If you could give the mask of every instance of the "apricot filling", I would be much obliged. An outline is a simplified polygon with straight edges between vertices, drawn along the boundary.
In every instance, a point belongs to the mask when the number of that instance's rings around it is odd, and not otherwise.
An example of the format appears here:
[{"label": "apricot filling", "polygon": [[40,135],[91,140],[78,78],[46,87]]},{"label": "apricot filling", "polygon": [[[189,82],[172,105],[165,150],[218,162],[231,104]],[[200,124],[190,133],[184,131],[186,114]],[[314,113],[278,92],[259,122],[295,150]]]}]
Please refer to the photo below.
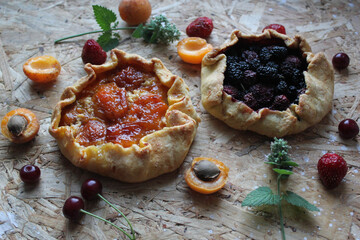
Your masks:
[{"label": "apricot filling", "polygon": [[103,144],[109,142],[121,144],[124,147],[128,147],[139,142],[141,138],[155,131],[162,129],[165,125],[164,117],[168,108],[167,99],[167,89],[153,73],[144,71],[132,66],[123,66],[116,69],[97,76],[98,80],[85,88],[82,92],[77,95],[77,100],[72,104],[64,108],[59,126],[67,126],[80,124],[79,130],[76,134],[76,142],[84,146]]}]

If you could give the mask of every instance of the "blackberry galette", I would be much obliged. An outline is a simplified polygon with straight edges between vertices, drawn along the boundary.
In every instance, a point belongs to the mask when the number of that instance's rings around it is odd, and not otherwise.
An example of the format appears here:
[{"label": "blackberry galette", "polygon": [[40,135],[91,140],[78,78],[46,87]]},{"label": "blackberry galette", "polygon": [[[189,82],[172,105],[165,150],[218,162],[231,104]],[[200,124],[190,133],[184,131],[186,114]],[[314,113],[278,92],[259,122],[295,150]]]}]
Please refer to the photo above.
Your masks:
[{"label": "blackberry galette", "polygon": [[246,35],[237,30],[232,33],[230,41],[206,55],[203,60],[201,74],[201,86],[202,104],[208,112],[235,129],[244,130],[251,130],[270,137],[279,137],[300,132],[317,123],[331,110],[334,87],[334,76],[333,69],[323,53],[313,54],[310,47],[303,37],[296,35],[294,39],[273,30],[266,30],[261,35]]}]

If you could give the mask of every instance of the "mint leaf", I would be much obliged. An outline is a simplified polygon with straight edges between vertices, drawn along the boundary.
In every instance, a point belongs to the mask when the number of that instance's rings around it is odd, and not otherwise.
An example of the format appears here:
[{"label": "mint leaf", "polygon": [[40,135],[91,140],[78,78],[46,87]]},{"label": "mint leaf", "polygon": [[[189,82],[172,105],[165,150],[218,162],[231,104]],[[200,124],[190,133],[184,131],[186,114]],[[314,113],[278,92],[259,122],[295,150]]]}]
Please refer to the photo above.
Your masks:
[{"label": "mint leaf", "polygon": [[143,32],[144,28],[143,24],[140,24],[134,31],[132,35],[132,37],[137,38],[141,38],[143,36]]},{"label": "mint leaf", "polygon": [[299,166],[296,162],[290,161],[284,161],[280,164],[283,166]]},{"label": "mint leaf", "polygon": [[272,191],[269,187],[260,187],[255,190],[249,193],[246,197],[242,203],[242,206],[253,206],[272,205],[276,205],[278,204],[280,200],[280,196],[278,195],[274,195]]},{"label": "mint leaf", "polygon": [[290,175],[294,173],[293,172],[288,170],[283,169],[273,168],[274,171],[280,174],[286,175]]},{"label": "mint leaf", "polygon": [[120,41],[116,38],[112,38],[112,36],[111,32],[104,32],[97,40],[97,41],[99,44],[103,49],[103,50],[107,52],[108,51],[118,46],[119,42]]},{"label": "mint leaf", "polygon": [[295,206],[302,207],[307,209],[311,211],[320,211],[317,207],[313,205],[303,198],[295,193],[290,191],[286,191],[286,194],[283,195],[283,199],[287,201],[289,203]]},{"label": "mint leaf", "polygon": [[97,5],[93,5],[93,10],[95,17],[96,21],[103,31],[107,31],[111,30],[111,24],[112,22],[116,22],[117,18],[114,12],[104,7]]}]

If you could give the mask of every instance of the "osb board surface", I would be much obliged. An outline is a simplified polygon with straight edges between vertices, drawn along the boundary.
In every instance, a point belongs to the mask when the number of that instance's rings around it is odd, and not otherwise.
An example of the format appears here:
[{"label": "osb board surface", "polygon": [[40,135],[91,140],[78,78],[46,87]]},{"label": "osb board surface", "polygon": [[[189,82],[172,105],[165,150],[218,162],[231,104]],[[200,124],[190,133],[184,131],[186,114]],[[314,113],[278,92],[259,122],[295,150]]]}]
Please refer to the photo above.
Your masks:
[{"label": "osb board surface", "polygon": [[[138,39],[131,39],[128,31],[121,31],[122,41],[118,48],[147,58],[158,57],[174,73],[182,77],[189,86],[193,102],[202,120],[192,147],[183,165],[176,171],[146,182],[137,184],[126,184],[79,169],[71,165],[61,154],[54,139],[48,133],[51,113],[64,88],[85,75],[80,57],[83,44],[88,38],[97,36],[84,36],[55,46],[53,40],[65,36],[98,29],[91,8],[91,4],[101,4],[117,12],[117,1],[30,1],[0,1],[0,116],[17,107],[31,108],[40,119],[41,127],[35,140],[23,145],[12,144],[0,135],[0,239],[120,239],[125,238],[117,230],[96,219],[86,216],[77,224],[68,222],[61,213],[64,200],[71,195],[80,195],[80,186],[83,180],[96,176],[102,181],[105,197],[122,209],[132,223],[139,239],[280,239],[279,224],[276,210],[266,209],[256,212],[252,209],[240,207],[245,195],[258,186],[270,185],[274,189],[275,180],[270,168],[263,163],[269,151],[270,139],[253,133],[233,130],[207,113],[200,104],[200,67],[182,63],[176,52],[175,43],[169,46],[149,45]],[[283,23],[289,35],[300,34],[307,38],[314,52],[324,51],[329,61],[336,52],[345,51],[350,57],[351,63],[347,70],[335,72],[335,89],[333,109],[320,123],[300,134],[286,137],[292,147],[290,156],[301,165],[284,185],[290,190],[300,194],[322,210],[317,214],[285,206],[285,230],[288,239],[360,239],[360,172],[360,155],[359,136],[354,140],[345,141],[338,137],[337,125],[343,118],[353,118],[359,122],[360,109],[359,62],[360,3],[356,1],[234,1],[217,0],[197,1],[175,0],[152,0],[153,15],[163,13],[177,25],[184,38],[186,25],[200,15],[213,18],[215,27],[209,42],[216,46],[224,42],[235,28],[248,33],[258,33],[268,23]],[[195,193],[187,187],[183,175],[193,158],[198,156],[214,157],[221,160],[230,167],[229,180],[224,189],[215,194],[206,196]],[[33,84],[22,72],[22,65],[28,58],[44,54],[55,56],[62,65],[62,72],[56,82],[44,85]],[[349,166],[349,171],[342,184],[334,190],[328,191],[320,183],[316,168],[317,161],[325,152],[336,152],[345,158]],[[27,162],[35,162],[42,170],[41,182],[35,186],[25,186],[18,177],[19,169]],[[114,211],[102,201],[87,204],[86,209],[119,224],[121,220]]]}]

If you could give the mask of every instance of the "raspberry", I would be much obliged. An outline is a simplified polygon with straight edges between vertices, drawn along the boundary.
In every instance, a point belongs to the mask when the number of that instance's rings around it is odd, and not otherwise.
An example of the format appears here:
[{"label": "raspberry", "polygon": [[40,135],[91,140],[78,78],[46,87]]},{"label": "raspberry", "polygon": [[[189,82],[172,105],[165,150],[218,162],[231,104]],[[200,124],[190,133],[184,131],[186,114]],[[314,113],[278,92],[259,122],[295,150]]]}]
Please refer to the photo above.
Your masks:
[{"label": "raspberry", "polygon": [[243,94],[235,87],[230,85],[224,85],[223,87],[223,91],[229,95],[233,96],[232,97],[235,101],[238,100],[242,99]]},{"label": "raspberry", "polygon": [[287,64],[292,67],[295,68],[301,69],[302,65],[302,61],[296,56],[292,55],[290,55],[286,57],[284,61]]},{"label": "raspberry", "polygon": [[258,54],[254,51],[246,50],[242,52],[242,58],[247,62],[252,62],[254,59],[258,59],[259,58]]},{"label": "raspberry", "polygon": [[320,178],[324,186],[329,189],[332,189],[338,186],[346,174],[348,169],[346,161],[340,156],[334,153],[327,153],[324,155],[319,159],[317,167]]},{"label": "raspberry", "polygon": [[[274,92],[273,88],[265,86],[266,85],[261,84],[258,84],[251,86],[249,90],[253,95],[256,99],[260,107],[266,107],[270,105],[273,100],[274,96]],[[256,110],[258,109],[253,109]],[[245,99],[245,96],[244,97]]]},{"label": "raspberry", "polygon": [[88,39],[90,40],[87,40],[83,47],[82,53],[81,57],[84,64],[89,63],[96,65],[100,65],[104,63],[106,61],[107,55],[106,53],[98,43],[93,39]]},{"label": "raspberry", "polygon": [[290,102],[286,96],[284,95],[279,95],[275,97],[274,100],[273,104],[270,107],[270,109],[282,111],[287,109],[289,107],[290,103]]},{"label": "raspberry", "polygon": [[253,94],[253,93],[250,92],[250,93],[245,94],[243,100],[244,103],[249,107],[254,110],[257,110],[258,108],[258,103],[256,99]]},{"label": "raspberry", "polygon": [[186,27],[186,32],[189,37],[196,37],[205,38],[209,37],[213,29],[213,23],[211,19],[207,17],[199,17],[189,24],[187,28]]}]

